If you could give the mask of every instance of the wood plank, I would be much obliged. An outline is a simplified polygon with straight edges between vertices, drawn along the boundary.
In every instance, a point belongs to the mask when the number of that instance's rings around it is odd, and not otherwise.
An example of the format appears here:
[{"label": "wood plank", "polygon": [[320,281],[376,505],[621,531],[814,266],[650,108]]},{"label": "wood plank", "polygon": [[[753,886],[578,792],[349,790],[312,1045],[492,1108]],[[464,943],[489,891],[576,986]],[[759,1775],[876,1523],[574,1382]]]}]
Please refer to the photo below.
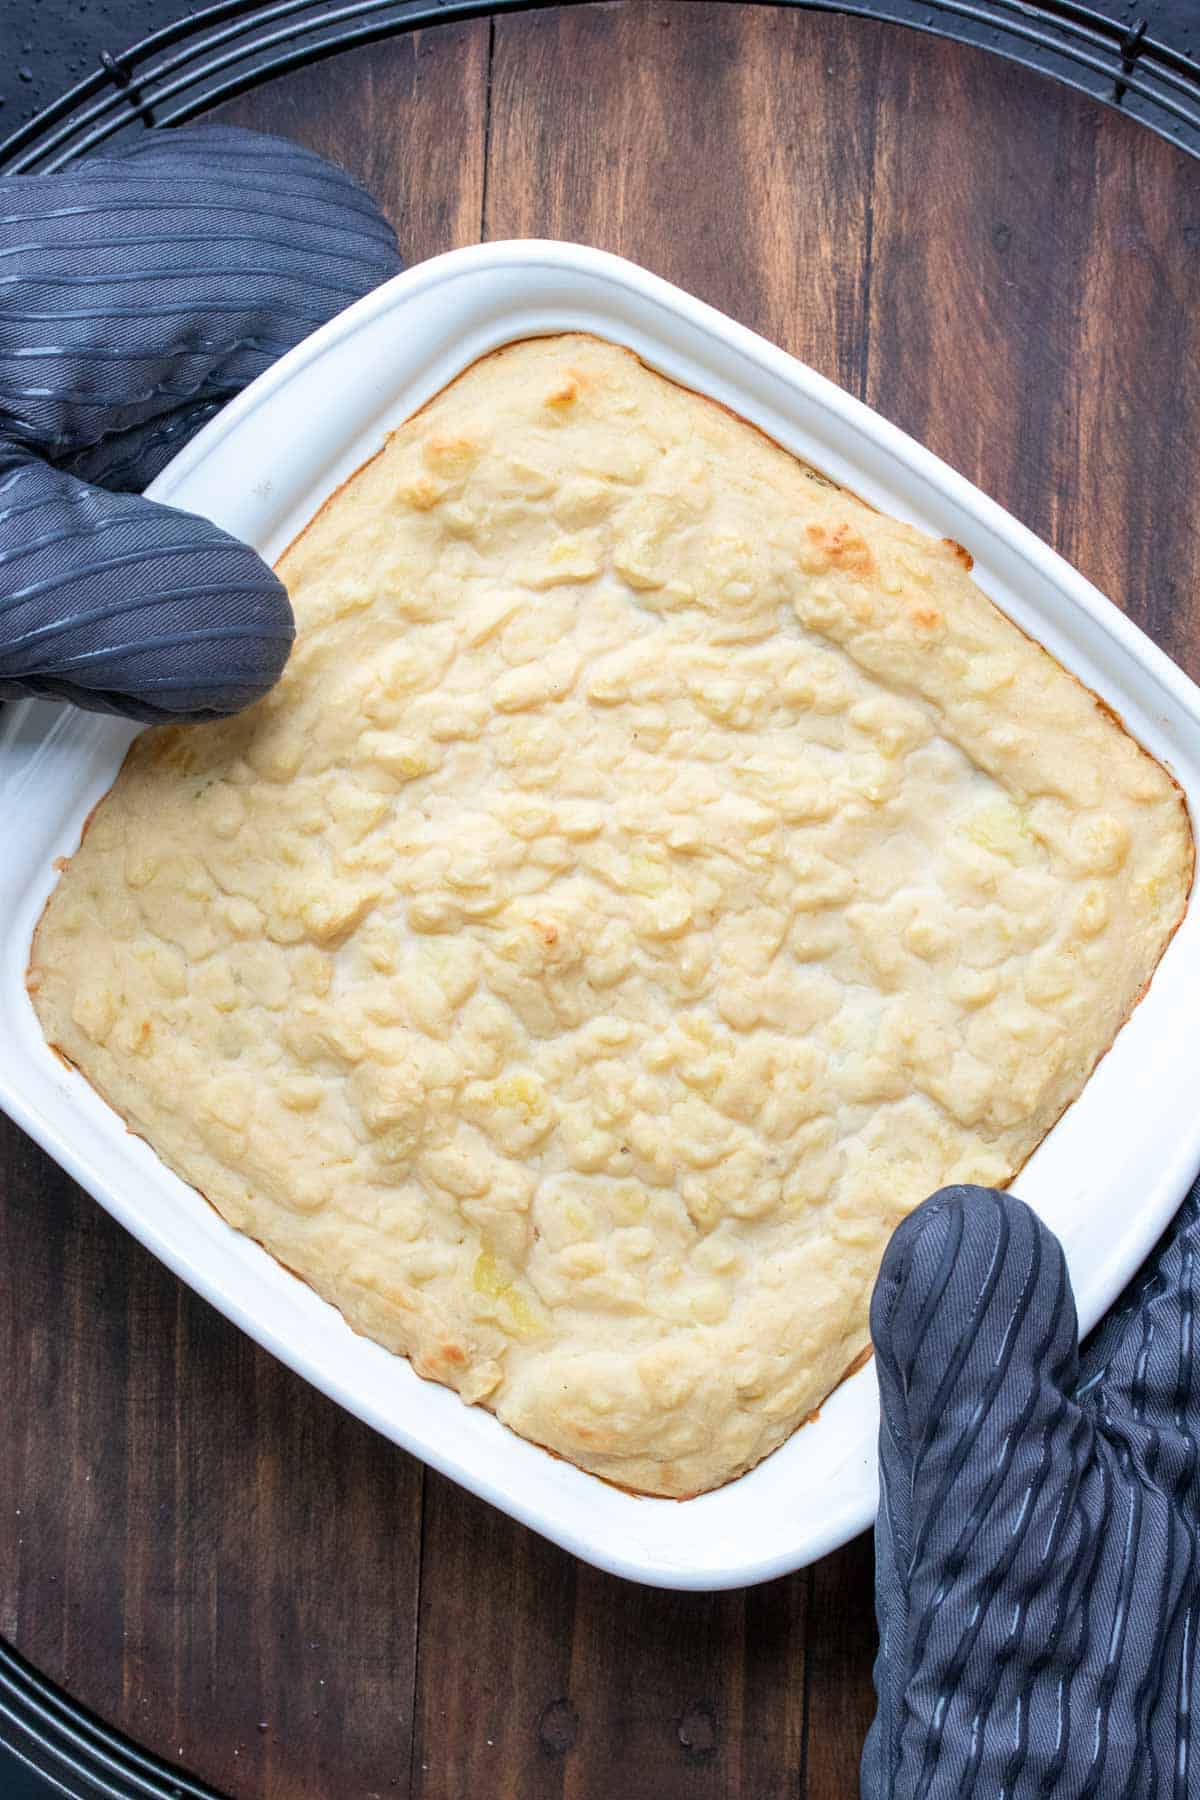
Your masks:
[{"label": "wood plank", "polygon": [[1075,473],[1061,464],[1053,426],[1071,363],[1080,353],[1077,307],[1081,237],[1072,157],[1093,135],[1097,108],[1010,64],[964,55],[952,45],[932,41],[920,63],[889,40],[880,77],[888,100],[876,114],[872,184],[873,243],[865,398],[1042,534],[1053,536],[1058,495]]},{"label": "wood plank", "polygon": [[873,242],[865,397],[1029,525],[1124,608],[1194,675],[1200,667],[1200,545],[1190,524],[1192,476],[1200,431],[1200,337],[1193,300],[1200,243],[1200,199],[1193,164],[1135,122],[1016,67],[934,41],[916,59],[900,34],[889,37],[881,65],[872,177]]},{"label": "wood plank", "polygon": [[681,6],[650,4],[587,6],[496,19],[485,237],[545,236],[578,240],[631,258],[727,312],[852,389],[859,385],[867,266],[870,127],[884,29],[861,21],[763,7],[716,4]]},{"label": "wood plank", "polygon": [[478,20],[422,31],[364,46],[311,66],[224,104],[211,115],[215,119],[285,136],[335,160],[367,188],[396,229],[406,264],[479,240],[483,199],[489,52],[489,22]]},{"label": "wood plank", "polygon": [[666,1593],[634,1586],[577,1563],[460,1490],[431,1475],[427,1487],[413,1800],[454,1800],[467,1793],[495,1800],[655,1800],[674,1795],[791,1800],[801,1765],[807,1575],[725,1595]]},{"label": "wood plank", "polygon": [[579,1568],[574,1559],[431,1471],[427,1475],[412,1800],[449,1800],[468,1795],[495,1800],[560,1800],[565,1767],[575,1747],[582,1696],[571,1678],[571,1630]]},{"label": "wood plank", "polygon": [[566,1790],[569,1800],[600,1800],[623,1789],[635,1800],[677,1795],[784,1800],[795,1793],[802,1753],[807,1580],[804,1574],[757,1588],[717,1594],[667,1593],[627,1586],[589,1570],[578,1581],[573,1653],[579,1691],[588,1697],[590,1729],[581,1734],[578,1757]]},{"label": "wood plank", "polygon": [[874,1559],[872,1537],[866,1533],[836,1555],[825,1558],[811,1570],[806,1670],[808,1687],[802,1800],[845,1800],[857,1791],[858,1760],[874,1711],[874,1694],[869,1677],[878,1645],[874,1613]]},{"label": "wood plank", "polygon": [[1119,130],[1097,115],[1092,130],[1064,146],[1063,163],[1081,248],[1073,314],[1073,341],[1053,422],[1055,466],[1070,477],[1056,483],[1054,540],[1063,553],[1124,608],[1194,679],[1200,676],[1200,543],[1195,526],[1195,471],[1200,460],[1200,329],[1195,302],[1200,266],[1200,189],[1196,169],[1161,140],[1123,120]]}]

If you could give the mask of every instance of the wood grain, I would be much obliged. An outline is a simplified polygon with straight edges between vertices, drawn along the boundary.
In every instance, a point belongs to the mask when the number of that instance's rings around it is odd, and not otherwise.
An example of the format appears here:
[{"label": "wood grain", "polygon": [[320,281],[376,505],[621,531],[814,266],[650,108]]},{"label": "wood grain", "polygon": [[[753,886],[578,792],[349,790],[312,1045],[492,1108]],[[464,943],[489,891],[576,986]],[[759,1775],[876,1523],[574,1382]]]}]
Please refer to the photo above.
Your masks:
[{"label": "wood grain", "polygon": [[318,63],[223,105],[211,116],[221,121],[280,134],[335,160],[368,189],[396,229],[406,264],[479,240],[483,204],[490,45],[490,24],[482,20],[421,31],[356,49]]},{"label": "wood grain", "polygon": [[[848,1800],[871,1707],[872,1567],[869,1539],[790,1579],[727,1596],[658,1594],[597,1574],[396,1452],[307,1390],[166,1275],[15,1131],[0,1122],[0,1357],[6,1402],[0,1476],[0,1632],[95,1708],[246,1800]],[[896,419],[1061,549],[1195,673],[1200,671],[1200,587],[1191,477],[1200,444],[1200,193],[1194,164],[1129,121],[994,58],[865,21],[778,9],[633,0],[448,27],[332,60],[226,107],[220,116],[290,135],[336,157],[381,196],[411,261],[482,235],[574,237],[632,256],[776,340]]]},{"label": "wood grain", "polygon": [[876,101],[877,65],[888,31],[859,21],[749,5],[593,5],[496,19],[485,226],[487,239],[534,236],[576,239],[629,257],[737,318],[855,391],[859,385],[866,298],[871,120]]},{"label": "wood grain", "polygon": [[[642,1800],[677,1795],[772,1799],[794,1796],[803,1754],[805,1638],[812,1579],[807,1573],[755,1589],[719,1595],[670,1594],[637,1587],[585,1567],[439,1478],[428,1476],[419,1643],[418,1714],[413,1800],[448,1800],[451,1795],[482,1794],[502,1800],[605,1800],[622,1793]],[[847,1604],[869,1605],[869,1573],[860,1594],[841,1593]],[[463,1680],[464,1653],[473,1675]]]}]

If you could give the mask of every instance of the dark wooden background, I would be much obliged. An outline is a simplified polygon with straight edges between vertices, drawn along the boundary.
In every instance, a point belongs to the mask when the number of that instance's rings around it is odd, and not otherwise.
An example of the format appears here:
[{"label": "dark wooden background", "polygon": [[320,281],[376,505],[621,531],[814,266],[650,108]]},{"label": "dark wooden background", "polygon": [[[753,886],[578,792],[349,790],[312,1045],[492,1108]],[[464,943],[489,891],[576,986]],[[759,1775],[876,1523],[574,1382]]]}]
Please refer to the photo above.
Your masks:
[{"label": "dark wooden background", "polygon": [[[724,1596],[678,1596],[628,1586],[578,1564],[415,1463],[310,1391],[159,1268],[11,1126],[0,1123],[0,1631],[49,1675],[142,1741],[246,1800],[849,1800],[871,1707],[872,1567],[869,1539],[788,1580]],[[777,341],[894,418],[1012,510],[1123,604],[1193,674],[1200,672],[1195,488],[1200,444],[1200,168],[1126,120],[999,60],[870,22],[749,6],[621,1],[441,28],[346,55],[225,107],[222,117],[291,135],[339,159],[380,196],[412,261],[481,238],[539,235],[579,239],[632,256]]]}]

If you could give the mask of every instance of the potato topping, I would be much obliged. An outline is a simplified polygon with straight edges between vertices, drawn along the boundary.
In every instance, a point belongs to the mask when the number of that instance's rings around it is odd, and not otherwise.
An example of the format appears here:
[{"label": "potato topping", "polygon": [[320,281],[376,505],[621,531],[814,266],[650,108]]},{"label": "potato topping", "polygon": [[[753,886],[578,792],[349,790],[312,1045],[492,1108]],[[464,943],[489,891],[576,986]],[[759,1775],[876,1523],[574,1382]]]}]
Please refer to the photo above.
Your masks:
[{"label": "potato topping", "polygon": [[729,1480],[779,1444],[817,1407],[865,1348],[870,1289],[890,1230],[919,1199],[946,1182],[1006,1183],[1083,1085],[1148,981],[1186,902],[1193,846],[1179,790],[1095,697],[1002,616],[972,583],[968,553],[873,512],[712,403],[674,386],[613,345],[573,336],[519,343],[483,359],[418,414],[326,505],[280,563],[298,617],[298,644],[277,690],[234,721],[142,734],[51,899],[33,949],[30,990],[47,1034],[174,1169],[368,1334],[539,1443],[632,1489],[685,1496]]}]

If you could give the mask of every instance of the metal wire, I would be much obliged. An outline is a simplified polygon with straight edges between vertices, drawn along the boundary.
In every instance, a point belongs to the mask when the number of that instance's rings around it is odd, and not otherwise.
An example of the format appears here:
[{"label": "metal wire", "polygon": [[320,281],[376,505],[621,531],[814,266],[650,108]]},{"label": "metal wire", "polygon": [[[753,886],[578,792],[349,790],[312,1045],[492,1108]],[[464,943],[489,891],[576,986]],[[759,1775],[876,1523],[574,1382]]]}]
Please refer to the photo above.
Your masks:
[{"label": "metal wire", "polygon": [[[177,125],[249,88],[356,45],[421,28],[498,12],[531,10],[555,0],[305,0],[221,0],[104,59],[104,65],[0,144],[0,166],[6,173],[51,172],[139,125]],[[1200,154],[1200,63],[1073,0],[758,0],[766,4],[873,17],[977,45],[1044,72],[1096,98],[1127,108],[1141,122],[1193,154]]]},{"label": "metal wire", "polygon": [[0,1737],[20,1762],[52,1784],[59,1793],[76,1796],[78,1800],[220,1800],[213,1791],[132,1744],[61,1693],[6,1644],[0,1641]]}]

